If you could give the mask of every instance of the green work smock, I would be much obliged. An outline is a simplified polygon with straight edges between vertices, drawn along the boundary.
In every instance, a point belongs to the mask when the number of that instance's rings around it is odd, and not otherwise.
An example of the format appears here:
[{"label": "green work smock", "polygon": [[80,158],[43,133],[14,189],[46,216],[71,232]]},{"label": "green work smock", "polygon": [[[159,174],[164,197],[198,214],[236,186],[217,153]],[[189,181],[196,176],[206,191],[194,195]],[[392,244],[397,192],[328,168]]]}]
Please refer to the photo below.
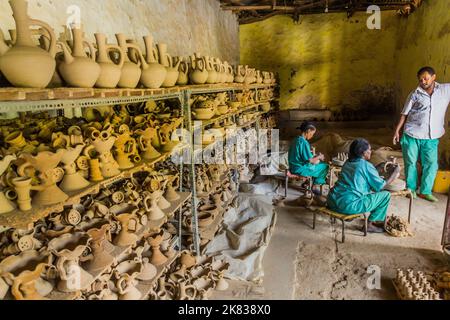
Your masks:
[{"label": "green work smock", "polygon": [[324,163],[320,163],[315,165],[309,162],[313,157],[310,144],[303,136],[298,136],[293,142],[290,148],[289,153],[289,168],[291,173],[295,175],[306,177],[314,177],[314,183],[320,185],[326,184],[326,180],[328,173],[329,169],[328,165]]},{"label": "green work smock", "polygon": [[386,184],[385,180],[381,178],[376,169],[370,162],[361,158],[356,160],[347,161],[342,169],[340,176],[335,186],[331,191],[328,197],[328,208],[338,213],[351,215],[365,213],[371,213],[369,220],[378,222],[385,221],[391,197],[389,191],[382,191]]}]

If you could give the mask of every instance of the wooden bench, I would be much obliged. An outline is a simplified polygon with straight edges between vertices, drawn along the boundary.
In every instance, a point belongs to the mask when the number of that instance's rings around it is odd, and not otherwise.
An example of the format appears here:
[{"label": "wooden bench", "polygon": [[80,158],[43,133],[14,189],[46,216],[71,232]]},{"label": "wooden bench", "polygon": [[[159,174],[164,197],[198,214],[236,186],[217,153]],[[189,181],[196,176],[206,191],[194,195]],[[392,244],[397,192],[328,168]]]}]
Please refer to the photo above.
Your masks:
[{"label": "wooden bench", "polygon": [[274,176],[276,179],[284,181],[285,187],[285,193],[284,197],[287,198],[287,196],[289,185],[289,180],[298,181],[302,184],[302,187],[298,188],[300,191],[305,192],[312,191],[313,185],[313,178],[311,177],[306,177],[295,175],[293,175],[288,169],[286,170],[285,170],[284,174],[280,173],[280,174]]},{"label": "wooden bench", "polygon": [[317,213],[320,213],[331,217],[334,223],[336,219],[341,221],[342,223],[342,243],[345,243],[345,224],[346,222],[350,222],[354,220],[359,218],[363,218],[365,222],[364,227],[364,236],[367,236],[368,223],[368,219],[370,215],[370,213],[366,213],[351,215],[347,215],[338,213],[333,211],[326,208],[318,208],[317,210],[313,211],[313,230],[315,230],[316,224],[316,217]]}]

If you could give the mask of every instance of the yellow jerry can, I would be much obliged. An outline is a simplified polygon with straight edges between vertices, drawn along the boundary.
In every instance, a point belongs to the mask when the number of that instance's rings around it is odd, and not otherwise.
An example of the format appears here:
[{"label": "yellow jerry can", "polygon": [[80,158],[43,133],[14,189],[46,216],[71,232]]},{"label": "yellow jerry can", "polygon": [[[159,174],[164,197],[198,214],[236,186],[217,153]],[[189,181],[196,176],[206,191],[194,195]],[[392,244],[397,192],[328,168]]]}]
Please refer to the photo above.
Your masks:
[{"label": "yellow jerry can", "polygon": [[444,194],[448,194],[450,187],[450,171],[438,171],[435,182],[433,190],[433,192],[438,193]]}]

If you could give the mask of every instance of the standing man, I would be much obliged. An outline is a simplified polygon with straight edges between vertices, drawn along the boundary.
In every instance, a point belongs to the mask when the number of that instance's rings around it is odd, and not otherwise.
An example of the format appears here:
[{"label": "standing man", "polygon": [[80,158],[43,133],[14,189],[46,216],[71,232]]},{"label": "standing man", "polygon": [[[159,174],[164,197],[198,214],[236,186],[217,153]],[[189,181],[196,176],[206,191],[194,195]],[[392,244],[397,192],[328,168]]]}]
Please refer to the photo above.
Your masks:
[{"label": "standing man", "polygon": [[[439,140],[445,133],[445,117],[446,111],[450,102],[450,84],[440,84],[436,82],[436,73],[434,69],[430,67],[424,67],[418,71],[419,87],[409,95],[408,99],[402,113],[401,118],[396,130],[393,141],[395,146],[399,141],[402,147],[405,164],[405,171],[407,188],[413,192],[414,197],[416,197],[418,173],[417,172],[417,163],[420,158],[422,168],[422,177],[419,197],[432,202],[436,202],[439,200],[433,196],[432,190],[438,169],[438,150]],[[400,140],[400,132],[404,126],[404,132]]]}]

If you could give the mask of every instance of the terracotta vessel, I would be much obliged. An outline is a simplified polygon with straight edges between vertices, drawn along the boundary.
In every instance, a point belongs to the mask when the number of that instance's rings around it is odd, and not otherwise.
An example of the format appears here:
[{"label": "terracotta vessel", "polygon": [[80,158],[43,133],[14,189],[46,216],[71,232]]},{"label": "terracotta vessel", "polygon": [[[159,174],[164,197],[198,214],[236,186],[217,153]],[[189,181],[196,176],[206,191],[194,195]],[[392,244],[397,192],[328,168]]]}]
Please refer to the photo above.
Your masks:
[{"label": "terracotta vessel", "polygon": [[64,192],[68,192],[77,191],[85,188],[89,186],[90,184],[81,174],[77,169],[77,166],[75,162],[78,158],[83,150],[85,146],[83,145],[79,145],[74,148],[67,148],[65,153],[61,160],[64,165],[65,174],[63,180],[59,186]]},{"label": "terracotta vessel", "polygon": [[135,133],[139,135],[137,142],[140,149],[144,153],[141,153],[143,159],[148,160],[152,160],[160,157],[162,155],[152,146],[152,141],[158,137],[158,134],[157,129],[153,128],[148,128],[144,131],[136,131]]},{"label": "terracotta vessel", "polygon": [[[58,70],[67,85],[72,87],[93,88],[100,75],[101,69],[99,65],[95,60],[95,51],[93,46],[88,42],[84,40],[82,28],[73,28],[72,31],[73,37],[71,51],[67,44],[63,42],[59,42],[64,54],[64,59],[58,66]],[[89,47],[90,54],[90,58],[85,51],[85,46]]]},{"label": "terracotta vessel", "polygon": [[137,63],[133,62],[129,59],[129,55],[127,54],[130,48],[135,48],[136,45],[129,43],[127,43],[125,34],[116,34],[116,38],[119,46],[123,52],[125,61],[122,68],[121,75],[118,85],[118,87],[123,88],[135,88],[138,86],[142,73],[141,67]]},{"label": "terracotta vessel", "polygon": [[168,201],[172,202],[176,201],[180,199],[180,195],[176,192],[175,187],[175,186],[178,187],[179,183],[179,176],[177,175],[169,178],[167,182],[167,187],[164,196]]},{"label": "terracotta vessel", "polygon": [[205,56],[205,63],[206,69],[208,72],[208,77],[205,83],[212,84],[218,83],[218,78],[219,80],[218,74],[215,68],[216,68],[216,64],[212,62],[211,58],[209,56]]},{"label": "terracotta vessel", "polygon": [[48,248],[52,253],[58,257],[56,265],[60,279],[57,286],[59,291],[66,292],[75,292],[87,289],[93,281],[93,277],[79,265],[79,260],[83,253],[88,247],[91,239],[88,234],[79,232],[63,234],[58,238],[51,240],[48,244]]},{"label": "terracotta vessel", "polygon": [[132,261],[125,261],[120,264],[116,267],[115,274],[117,281],[116,286],[119,292],[119,300],[140,300],[142,296],[141,292],[136,288],[136,279],[141,272],[143,267],[140,262]]},{"label": "terracotta vessel", "polygon": [[135,243],[138,239],[137,233],[139,228],[139,221],[138,217],[134,214],[123,214],[116,216],[117,220],[121,223],[121,229],[119,233],[114,240],[113,244],[122,247],[126,247]]},{"label": "terracotta vessel", "polygon": [[167,74],[166,68],[162,65],[158,63],[158,54],[156,50],[153,46],[153,37],[149,35],[149,36],[144,37],[144,41],[146,49],[146,60],[143,59],[142,55],[140,55],[141,62],[142,66],[142,75],[140,80],[143,85],[147,88],[153,89],[157,89],[161,87],[166,78]]},{"label": "terracotta vessel", "polygon": [[20,178],[15,178],[12,180],[12,184],[13,184],[18,197],[17,201],[20,210],[25,212],[30,210],[32,209],[31,200],[32,202],[30,195],[32,179],[30,178],[18,177]]},{"label": "terracotta vessel", "polygon": [[[15,210],[15,206],[13,202],[5,196],[3,189],[0,192],[0,214],[5,213],[11,212],[11,211]],[[18,158],[14,155],[9,155],[5,157],[0,161],[0,176],[2,176],[9,167],[12,161],[16,160]]]},{"label": "terracotta vessel", "polygon": [[207,70],[206,69],[206,65],[204,57],[200,57],[200,54],[196,54],[190,57],[191,61],[191,71],[189,74],[189,78],[191,83],[194,84],[205,84],[208,78],[209,74]]},{"label": "terracotta vessel", "polygon": [[150,245],[152,250],[152,254],[150,262],[155,266],[159,266],[165,263],[168,259],[162,253],[160,249],[160,246],[163,240],[164,233],[163,229],[160,233],[154,236],[148,238],[148,242]]},{"label": "terracotta vessel", "polygon": [[[0,70],[9,82],[16,87],[44,88],[48,86],[54,74],[56,66],[55,56],[56,54],[56,38],[53,29],[47,24],[41,21],[28,18],[28,7],[27,0],[10,0],[9,2],[13,12],[13,16],[15,20],[17,33],[17,38],[13,46],[10,49],[3,40],[0,44]],[[44,50],[36,46],[32,39],[30,26],[38,26],[46,30],[50,37],[50,44],[49,51]],[[32,74],[29,70],[33,70]]]},{"label": "terracotta vessel", "polygon": [[0,263],[0,273],[11,287],[11,292],[16,300],[46,300],[43,296],[39,294],[37,286],[38,286],[38,280],[45,269],[48,266],[52,263],[51,256],[47,253],[41,253],[34,250],[29,251],[23,252],[17,256],[9,256]]},{"label": "terracotta vessel", "polygon": [[178,79],[179,73],[178,69],[181,61],[178,60],[175,64],[171,56],[167,52],[167,44],[161,43],[157,44],[157,48],[159,55],[159,63],[165,67],[167,72],[165,79],[161,87],[171,87],[175,86]]},{"label": "terracotta vessel", "polygon": [[146,210],[149,221],[157,221],[165,218],[166,216],[165,214],[158,205],[159,198],[155,196],[149,196],[144,199],[145,210]]},{"label": "terracotta vessel", "polygon": [[179,70],[178,68],[179,74],[179,76],[176,84],[182,86],[187,85],[189,82],[189,74],[188,76],[189,67],[187,63],[188,62],[182,61],[180,59]]},{"label": "terracotta vessel", "polygon": [[26,163],[19,167],[18,172],[20,176],[25,177],[26,175],[26,168],[31,166],[40,173],[39,177],[42,183],[38,186],[33,186],[31,190],[37,190],[38,192],[33,198],[33,204],[40,206],[44,206],[64,202],[69,196],[61,190],[56,184],[58,182],[62,179],[64,172],[61,168],[57,168],[57,166],[60,162],[66,151],[61,149],[54,153],[46,151],[38,153],[36,157],[25,153],[20,156],[27,161]]},{"label": "terracotta vessel", "polygon": [[[112,45],[107,44],[107,39],[105,34],[100,33],[96,33],[95,35],[97,46],[97,62],[101,69],[100,75],[95,84],[96,87],[101,88],[116,88],[120,80],[121,76],[122,68],[124,64],[125,60],[125,54],[120,47]],[[109,56],[109,51],[117,51],[119,54],[119,60],[117,63],[113,62]]]},{"label": "terracotta vessel", "polygon": [[114,258],[111,254],[107,252],[106,245],[108,241],[107,237],[111,227],[109,223],[105,223],[101,228],[91,229],[87,231],[92,240],[90,246],[92,250],[93,260],[89,261],[86,267],[90,272],[94,272],[97,270],[102,270],[113,262]]}]

